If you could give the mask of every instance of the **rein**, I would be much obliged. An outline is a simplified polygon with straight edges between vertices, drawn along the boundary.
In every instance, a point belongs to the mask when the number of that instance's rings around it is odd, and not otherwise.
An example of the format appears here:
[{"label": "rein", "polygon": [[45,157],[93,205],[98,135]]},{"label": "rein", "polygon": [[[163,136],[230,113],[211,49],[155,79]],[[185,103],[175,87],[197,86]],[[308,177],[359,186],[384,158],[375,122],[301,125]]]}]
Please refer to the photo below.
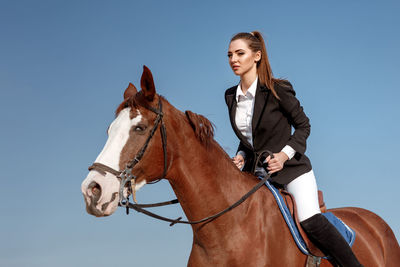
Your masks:
[{"label": "rein", "polygon": [[203,218],[203,219],[195,221],[182,221],[182,216],[176,219],[172,219],[158,215],[149,211],[144,209],[144,207],[155,207],[178,203],[179,201],[177,199],[170,201],[152,204],[135,204],[128,202],[127,204],[127,208],[133,209],[144,214],[157,219],[165,221],[170,222],[170,226],[172,226],[179,223],[184,224],[197,224],[201,223],[208,222],[222,215],[238,206],[248,198],[260,188],[261,188],[270,176],[269,173],[256,185],[248,192],[237,201],[233,204],[227,208],[211,216]]},{"label": "rein", "polygon": [[[127,163],[125,169],[122,171],[118,171],[104,164],[96,162],[91,165],[88,169],[91,170],[95,170],[104,175],[108,172],[114,175],[121,180],[119,195],[120,199],[118,205],[126,207],[126,213],[129,214],[129,209],[132,209],[154,218],[164,221],[170,222],[170,226],[180,223],[183,224],[196,224],[208,222],[224,214],[238,206],[263,186],[266,181],[270,178],[270,174],[266,175],[263,179],[237,201],[225,209],[215,214],[196,221],[184,221],[181,216],[176,219],[172,219],[158,215],[143,208],[148,208],[164,206],[179,203],[178,199],[162,202],[150,204],[137,204],[136,197],[135,196],[136,176],[132,174],[132,170],[141,160],[147,148],[150,141],[154,135],[160,123],[161,123],[160,129],[164,156],[164,170],[162,176],[153,182],[149,182],[148,184],[153,184],[160,181],[160,179],[165,177],[167,170],[167,138],[165,125],[163,121],[162,103],[160,98],[157,109],[147,106],[143,106],[157,115],[154,125],[145,143],[139,152],[131,161]],[[127,197],[124,197],[124,190],[127,185],[128,189],[128,193]],[[131,203],[128,198],[131,193],[135,203]],[[273,156],[271,152],[267,151],[272,156]]]}]

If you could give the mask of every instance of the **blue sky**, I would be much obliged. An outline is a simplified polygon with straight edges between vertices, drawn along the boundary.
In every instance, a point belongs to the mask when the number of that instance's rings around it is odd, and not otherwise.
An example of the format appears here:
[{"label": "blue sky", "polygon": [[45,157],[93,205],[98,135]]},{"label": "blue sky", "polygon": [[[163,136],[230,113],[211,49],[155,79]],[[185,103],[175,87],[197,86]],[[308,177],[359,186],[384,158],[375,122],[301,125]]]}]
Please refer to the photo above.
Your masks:
[{"label": "blue sky", "polygon": [[[126,216],[122,208],[109,218],[95,218],[86,213],[79,186],[87,174],[87,168],[95,159],[106,141],[106,130],[129,82],[138,85],[144,63],[152,70],[157,90],[179,109],[190,110],[207,116],[216,126],[216,139],[231,156],[235,152],[238,142],[230,126],[223,96],[225,89],[239,82],[229,67],[226,55],[229,40],[236,32],[258,30],[264,34],[271,63],[275,76],[290,79],[312,124],[307,153],[311,159],[320,189],[324,190],[327,207],[356,206],[372,210],[385,219],[400,239],[400,218],[396,198],[400,184],[398,169],[400,98],[398,79],[400,71],[400,18],[397,14],[400,6],[397,1],[242,1],[2,1],[0,5],[0,156],[1,168],[0,191],[0,266],[18,267],[23,266],[115,266],[119,264],[138,266],[185,266],[190,252],[192,237],[190,226],[180,225],[172,227],[137,213]],[[175,198],[167,182],[144,187],[137,195],[139,202],[152,202]],[[155,210],[170,217],[178,217],[183,213],[179,206]]]}]

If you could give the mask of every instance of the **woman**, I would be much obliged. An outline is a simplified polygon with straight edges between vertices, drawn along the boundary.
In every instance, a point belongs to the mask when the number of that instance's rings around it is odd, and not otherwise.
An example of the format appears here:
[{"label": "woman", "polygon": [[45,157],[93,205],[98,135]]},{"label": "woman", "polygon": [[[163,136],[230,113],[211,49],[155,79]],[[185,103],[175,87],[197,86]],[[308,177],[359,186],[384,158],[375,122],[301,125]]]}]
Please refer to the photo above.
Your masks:
[{"label": "woman", "polygon": [[[336,229],[321,213],[319,208],[316,182],[310,161],[305,154],[306,146],[306,140],[310,133],[310,127],[309,120],[299,102],[295,96],[295,92],[288,81],[273,77],[262,35],[258,31],[250,33],[238,33],[231,40],[228,51],[229,63],[234,73],[240,77],[240,83],[225,92],[225,99],[229,110],[230,120],[234,131],[240,140],[238,151],[233,160],[237,167],[244,171],[253,172],[258,176],[263,176],[267,174],[260,162],[264,162],[268,164],[267,170],[271,176],[270,180],[282,186],[294,196],[297,205],[299,219],[308,236],[318,245],[320,249],[330,256],[341,266],[362,266],[357,260],[348,244]],[[269,156],[262,158],[262,153],[265,149],[274,152],[273,157]],[[256,162],[260,157],[264,160]],[[291,133],[292,125],[295,130]]]}]

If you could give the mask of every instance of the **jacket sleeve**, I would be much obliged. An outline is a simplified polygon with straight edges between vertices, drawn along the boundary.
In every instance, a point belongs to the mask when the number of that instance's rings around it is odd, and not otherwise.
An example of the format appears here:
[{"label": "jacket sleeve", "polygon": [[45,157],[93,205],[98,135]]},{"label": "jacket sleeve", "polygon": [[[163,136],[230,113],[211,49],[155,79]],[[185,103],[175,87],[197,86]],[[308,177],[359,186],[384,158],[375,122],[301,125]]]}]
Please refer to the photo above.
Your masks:
[{"label": "jacket sleeve", "polygon": [[276,86],[278,90],[276,90],[280,100],[278,100],[281,108],[285,115],[288,117],[289,121],[295,130],[286,144],[293,148],[297,153],[304,154],[306,150],[306,140],[310,134],[310,127],[309,119],[304,112],[303,108],[300,104],[299,100],[295,96],[296,94],[292,86],[289,82],[285,82]]}]

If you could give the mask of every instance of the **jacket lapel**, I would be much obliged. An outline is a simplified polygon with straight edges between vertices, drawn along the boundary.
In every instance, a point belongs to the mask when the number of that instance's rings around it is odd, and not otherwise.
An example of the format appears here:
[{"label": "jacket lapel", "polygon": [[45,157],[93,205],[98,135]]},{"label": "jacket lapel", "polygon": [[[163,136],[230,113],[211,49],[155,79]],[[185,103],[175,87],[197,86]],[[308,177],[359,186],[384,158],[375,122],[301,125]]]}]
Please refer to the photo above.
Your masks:
[{"label": "jacket lapel", "polygon": [[242,134],[237,127],[235,120],[237,103],[236,100],[236,89],[233,94],[226,96],[228,97],[229,109],[229,115],[231,124],[233,129],[235,133],[243,144],[249,149],[252,150],[252,146]]},{"label": "jacket lapel", "polygon": [[262,115],[266,107],[270,93],[270,91],[266,86],[260,85],[260,82],[258,81],[255,98],[252,121],[252,133],[253,139],[254,141],[254,136]]}]

